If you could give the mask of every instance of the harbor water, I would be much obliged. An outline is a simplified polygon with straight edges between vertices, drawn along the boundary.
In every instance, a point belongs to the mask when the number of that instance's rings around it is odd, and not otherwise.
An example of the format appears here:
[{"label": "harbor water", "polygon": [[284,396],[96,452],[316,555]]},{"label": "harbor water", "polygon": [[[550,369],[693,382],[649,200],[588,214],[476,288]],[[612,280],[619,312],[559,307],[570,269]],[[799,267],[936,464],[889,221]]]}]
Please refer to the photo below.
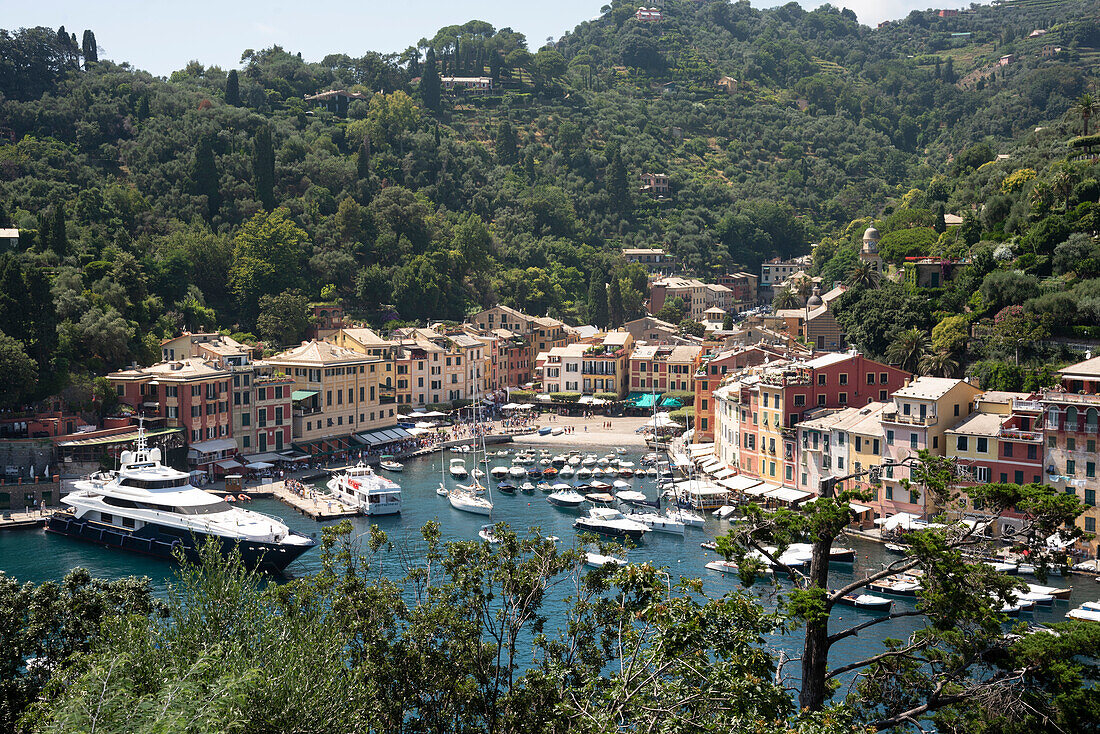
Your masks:
[{"label": "harbor water", "polygon": [[[61,579],[71,568],[84,567],[95,577],[118,578],[132,575],[149,577],[161,592],[172,579],[174,564],[46,533],[41,529],[0,532],[0,571],[21,581],[41,582]],[[397,544],[416,544],[420,529],[427,521],[438,520],[444,540],[477,540],[479,530],[490,518],[456,511],[436,490],[443,478],[439,453],[407,460],[403,473],[387,475],[401,484],[403,505],[401,515],[350,518],[357,531],[365,533],[374,522]],[[706,569],[705,564],[718,558],[714,552],[702,549],[699,545],[729,531],[729,524],[708,514],[703,528],[688,527],[684,536],[652,532],[626,554],[626,560],[666,567],[674,580],[682,576],[703,578],[705,594],[715,597],[739,588],[738,579]],[[542,491],[518,492],[514,495],[493,494],[494,510],[491,522],[505,522],[520,534],[535,526],[545,535],[558,535],[563,547],[576,543],[577,533],[571,524],[584,510],[566,510],[550,505]],[[881,650],[881,641],[886,638],[905,638],[920,622],[907,618],[879,625],[834,647],[832,665],[840,665]],[[1060,621],[1069,609],[1100,597],[1100,585],[1090,576],[1074,575],[1067,578],[1053,577],[1045,585],[1074,588],[1070,599],[1022,613],[1019,620],[1046,623]],[[854,539],[841,541],[857,550],[856,564],[835,565],[831,575],[836,586],[896,559],[877,543]],[[274,499],[257,499],[245,507],[282,517],[292,529],[319,537],[322,525]],[[285,574],[290,577],[305,575],[319,568],[318,550],[312,550],[290,565]],[[836,630],[869,619],[873,613],[841,606],[834,616]],[[774,648],[796,656],[801,639],[799,632],[773,636],[768,641]],[[657,496],[656,478],[636,477],[628,481],[652,500]],[[549,620],[563,619],[564,599],[549,598],[546,611]],[[773,587],[758,583],[753,591],[765,606],[773,607]],[[638,464],[643,451],[630,451],[617,457]],[[511,456],[489,458],[492,466],[510,464]],[[583,451],[604,455],[615,449],[584,447]],[[912,600],[895,599],[895,606],[908,607]],[[459,455],[446,451],[442,458],[444,463]],[[464,457],[469,468],[474,464],[472,454]],[[396,575],[399,564],[386,564]],[[448,474],[446,484],[453,487],[455,481]],[[599,480],[611,483],[614,479],[600,476]],[[573,477],[553,481],[574,482]],[[510,480],[518,485],[526,480]],[[565,451],[557,446],[553,453]]]}]

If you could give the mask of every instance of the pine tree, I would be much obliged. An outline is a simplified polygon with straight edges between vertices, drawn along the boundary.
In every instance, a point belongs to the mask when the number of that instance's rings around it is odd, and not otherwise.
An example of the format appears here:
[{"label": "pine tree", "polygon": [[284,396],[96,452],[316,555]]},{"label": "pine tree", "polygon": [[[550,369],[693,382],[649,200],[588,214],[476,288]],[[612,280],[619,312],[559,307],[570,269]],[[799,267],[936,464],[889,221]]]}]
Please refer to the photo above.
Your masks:
[{"label": "pine tree", "polygon": [[258,127],[254,139],[253,154],[252,158],[254,183],[257,198],[267,211],[273,211],[275,207],[274,185],[275,173],[275,158],[273,148],[271,129],[268,125],[263,124]]},{"label": "pine tree", "polygon": [[440,81],[434,49],[429,48],[425,58],[424,67],[419,86],[420,95],[425,107],[435,114],[439,113],[441,109],[441,102]]},{"label": "pine tree", "polygon": [[93,31],[86,29],[83,33],[82,52],[84,59],[86,70],[91,64],[98,63],[98,52],[96,40]]},{"label": "pine tree", "polygon": [[238,72],[235,70],[229,70],[227,78],[225,92],[225,103],[231,106],[239,106],[240,102],[239,89],[239,83]]},{"label": "pine tree", "polygon": [[221,200],[219,183],[220,178],[217,170],[212,138],[204,136],[199,142],[196,148],[193,161],[190,180],[192,192],[207,198],[207,219],[212,219],[221,208]]},{"label": "pine tree", "polygon": [[599,328],[605,328],[608,322],[608,305],[607,290],[603,273],[597,269],[591,273],[588,295],[589,317],[593,325]]},{"label": "pine tree", "polygon": [[607,287],[608,315],[608,324],[612,327],[617,327],[623,324],[623,308],[620,283],[619,278],[612,274]]}]

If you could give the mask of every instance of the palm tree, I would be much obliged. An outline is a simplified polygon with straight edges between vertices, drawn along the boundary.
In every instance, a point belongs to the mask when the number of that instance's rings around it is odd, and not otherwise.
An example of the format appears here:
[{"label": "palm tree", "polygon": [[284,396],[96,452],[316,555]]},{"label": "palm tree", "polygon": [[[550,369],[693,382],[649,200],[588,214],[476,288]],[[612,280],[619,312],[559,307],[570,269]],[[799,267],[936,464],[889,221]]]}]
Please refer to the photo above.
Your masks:
[{"label": "palm tree", "polygon": [[809,276],[804,275],[793,282],[793,290],[800,300],[804,303],[811,294],[815,283]]},{"label": "palm tree", "polygon": [[918,369],[923,358],[930,348],[930,340],[926,333],[916,328],[912,328],[900,332],[888,347],[886,353],[887,358],[904,370],[915,373]]},{"label": "palm tree", "polygon": [[870,289],[875,289],[879,286],[881,279],[881,273],[873,266],[871,262],[864,260],[860,260],[853,265],[849,273],[848,285],[855,287],[864,287]]},{"label": "palm tree", "polygon": [[921,374],[931,376],[952,377],[958,369],[959,363],[949,351],[938,351],[925,354],[920,361],[919,366]]},{"label": "palm tree", "polygon": [[793,309],[801,306],[800,300],[794,291],[789,288],[784,288],[775,295],[772,305],[774,310],[787,309]]},{"label": "palm tree", "polygon": [[1083,136],[1089,136],[1089,123],[1091,116],[1097,109],[1097,103],[1090,93],[1084,93],[1075,101],[1071,108],[1071,111],[1081,116],[1083,124]]}]

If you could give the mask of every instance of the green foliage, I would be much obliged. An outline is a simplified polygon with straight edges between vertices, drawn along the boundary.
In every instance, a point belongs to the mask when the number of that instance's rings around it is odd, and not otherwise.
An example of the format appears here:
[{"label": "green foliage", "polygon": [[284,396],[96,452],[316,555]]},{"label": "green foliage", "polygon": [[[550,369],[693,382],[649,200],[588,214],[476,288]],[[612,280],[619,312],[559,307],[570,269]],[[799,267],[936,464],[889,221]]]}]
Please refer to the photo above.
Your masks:
[{"label": "green foliage", "polygon": [[7,408],[17,408],[31,396],[38,377],[38,366],[25,352],[22,343],[0,331],[0,373],[6,377],[0,384],[0,406]]},{"label": "green foliage", "polygon": [[229,283],[239,305],[245,313],[256,313],[260,295],[285,291],[300,283],[302,263],[308,243],[308,235],[291,220],[289,209],[280,208],[270,213],[258,212],[241,230],[234,241],[233,260],[229,275]]},{"label": "green foliage", "polygon": [[259,315],[257,319],[257,329],[261,336],[281,345],[294,345],[300,342],[313,318],[308,298],[298,290],[288,290],[276,295],[264,294],[259,299]]},{"label": "green foliage", "polygon": [[907,257],[926,256],[932,254],[932,248],[939,236],[933,227],[916,227],[918,228],[896,230],[883,235],[880,241],[879,251],[883,259],[896,265],[901,265]]},{"label": "green foliage", "polygon": [[556,392],[549,395],[554,402],[576,402],[581,398],[581,393],[573,392]]},{"label": "green foliage", "polygon": [[928,302],[925,298],[911,293],[901,285],[894,283],[886,283],[877,290],[853,288],[838,298],[833,309],[838,321],[844,329],[850,342],[856,345],[868,355],[881,357],[886,355],[889,346],[899,334],[911,328],[926,334],[932,325]]}]

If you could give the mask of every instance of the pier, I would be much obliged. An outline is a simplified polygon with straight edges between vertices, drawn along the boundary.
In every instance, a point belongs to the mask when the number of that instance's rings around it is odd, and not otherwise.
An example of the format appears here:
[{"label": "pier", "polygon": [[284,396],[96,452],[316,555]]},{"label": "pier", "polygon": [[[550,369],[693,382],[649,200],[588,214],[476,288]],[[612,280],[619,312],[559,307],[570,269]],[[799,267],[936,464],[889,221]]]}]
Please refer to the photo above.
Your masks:
[{"label": "pier", "polygon": [[38,511],[12,512],[4,512],[0,518],[0,530],[10,530],[43,527],[48,516],[54,510],[50,509],[45,513]]},{"label": "pier", "polygon": [[277,499],[301,513],[315,520],[322,521],[332,520],[360,515],[359,509],[335,499],[323,498],[318,496],[306,497],[293,492],[282,481],[271,484],[272,494]]}]

